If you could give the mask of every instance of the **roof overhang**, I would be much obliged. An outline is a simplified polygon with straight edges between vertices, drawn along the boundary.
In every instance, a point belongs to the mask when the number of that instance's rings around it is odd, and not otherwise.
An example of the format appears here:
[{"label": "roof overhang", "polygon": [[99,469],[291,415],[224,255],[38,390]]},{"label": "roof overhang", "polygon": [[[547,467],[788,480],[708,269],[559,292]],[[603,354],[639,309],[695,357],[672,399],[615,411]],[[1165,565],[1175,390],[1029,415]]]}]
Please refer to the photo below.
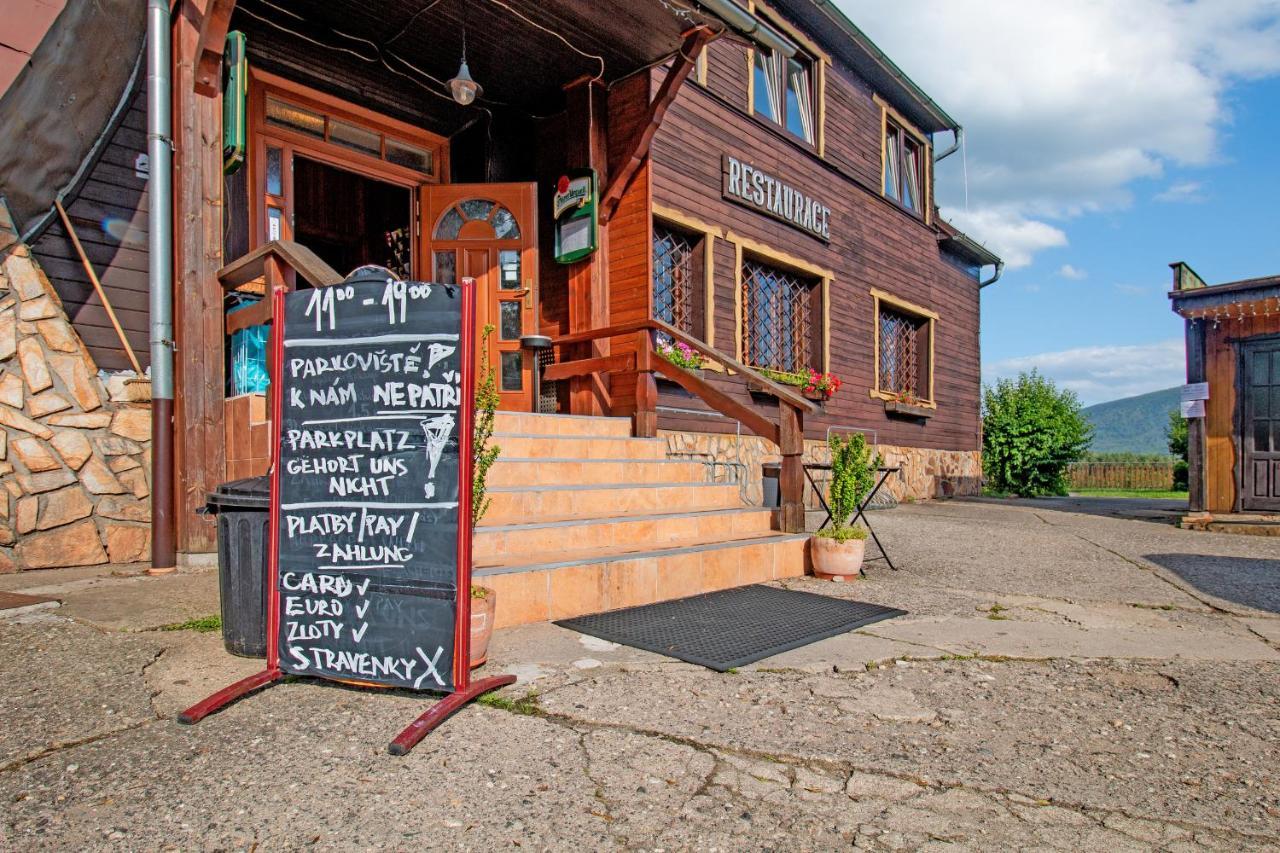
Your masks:
[{"label": "roof overhang", "polygon": [[1193,319],[1280,314],[1280,276],[1271,276],[1216,285],[1205,286],[1172,291],[1168,295],[1174,312],[1187,319]]},{"label": "roof overhang", "polygon": [[832,0],[773,0],[774,5],[800,23],[822,46],[868,81],[873,89],[920,130],[927,133],[957,130],[961,126],[897,66],[863,31],[858,28]]}]

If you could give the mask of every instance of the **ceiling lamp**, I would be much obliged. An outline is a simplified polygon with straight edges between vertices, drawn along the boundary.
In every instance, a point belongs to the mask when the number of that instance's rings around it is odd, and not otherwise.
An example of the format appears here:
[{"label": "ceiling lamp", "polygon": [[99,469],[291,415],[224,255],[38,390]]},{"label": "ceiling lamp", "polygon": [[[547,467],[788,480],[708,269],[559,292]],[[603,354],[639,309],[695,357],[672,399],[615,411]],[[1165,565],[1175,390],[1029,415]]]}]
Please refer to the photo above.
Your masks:
[{"label": "ceiling lamp", "polygon": [[473,103],[476,98],[481,96],[483,92],[482,87],[474,81],[470,74],[466,59],[466,39],[464,30],[462,44],[462,55],[460,67],[455,77],[448,81],[449,90],[454,101],[463,106],[467,106]]}]

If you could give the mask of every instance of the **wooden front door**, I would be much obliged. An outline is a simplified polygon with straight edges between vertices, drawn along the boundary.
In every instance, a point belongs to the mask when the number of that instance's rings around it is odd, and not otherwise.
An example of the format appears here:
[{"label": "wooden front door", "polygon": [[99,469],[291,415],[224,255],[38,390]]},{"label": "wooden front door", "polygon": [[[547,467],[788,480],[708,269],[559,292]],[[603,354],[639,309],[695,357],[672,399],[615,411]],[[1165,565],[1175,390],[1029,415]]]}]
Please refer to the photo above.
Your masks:
[{"label": "wooden front door", "polygon": [[1280,340],[1243,345],[1241,417],[1243,485],[1241,509],[1248,511],[1280,511]]},{"label": "wooden front door", "polygon": [[[489,346],[489,365],[496,371],[501,410],[530,412],[533,408],[532,353],[520,347],[520,337],[537,333],[537,249],[536,184],[514,184],[460,184],[424,186],[421,191],[423,255],[418,266],[432,282],[453,283],[467,276],[477,280],[477,341],[486,324],[494,327]],[[477,346],[478,369],[481,351]]]}]

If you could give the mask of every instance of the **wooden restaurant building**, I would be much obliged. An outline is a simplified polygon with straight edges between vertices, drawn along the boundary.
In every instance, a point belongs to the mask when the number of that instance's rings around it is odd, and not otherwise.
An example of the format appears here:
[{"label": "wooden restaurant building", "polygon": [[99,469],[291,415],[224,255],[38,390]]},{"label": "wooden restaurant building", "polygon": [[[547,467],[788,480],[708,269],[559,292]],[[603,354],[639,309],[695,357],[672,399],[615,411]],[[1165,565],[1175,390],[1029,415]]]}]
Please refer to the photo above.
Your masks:
[{"label": "wooden restaurant building", "polygon": [[[490,477],[494,506],[477,534],[476,576],[500,590],[499,624],[554,617],[804,572],[804,461],[821,461],[829,433],[865,431],[898,471],[884,487],[900,500],[977,493],[980,487],[979,290],[999,277],[1000,259],[938,218],[933,189],[935,163],[957,150],[962,129],[827,0],[604,0],[587,4],[562,0],[176,0],[170,8],[171,222],[149,220],[155,164],[147,161],[147,94],[158,78],[144,73],[141,4],[112,1],[55,22],[83,40],[107,14],[123,34],[85,89],[98,104],[99,130],[65,152],[63,170],[1,151],[9,209],[5,271],[15,346],[4,356],[0,406],[9,440],[3,562],[21,568],[147,558],[153,546],[158,567],[215,550],[216,526],[198,511],[218,484],[266,472],[269,426],[261,352],[269,288],[326,286],[361,264],[379,264],[408,279],[478,282],[480,324],[495,326],[488,357],[499,378],[501,459]],[[151,352],[173,351],[173,401],[151,401],[129,371],[147,370]],[[166,276],[171,262],[172,336],[149,329],[148,276]],[[0,116],[34,104],[44,43],[0,105]],[[761,463],[781,460],[778,509],[762,508]],[[838,376],[840,389],[827,401],[805,396],[811,373]]]}]

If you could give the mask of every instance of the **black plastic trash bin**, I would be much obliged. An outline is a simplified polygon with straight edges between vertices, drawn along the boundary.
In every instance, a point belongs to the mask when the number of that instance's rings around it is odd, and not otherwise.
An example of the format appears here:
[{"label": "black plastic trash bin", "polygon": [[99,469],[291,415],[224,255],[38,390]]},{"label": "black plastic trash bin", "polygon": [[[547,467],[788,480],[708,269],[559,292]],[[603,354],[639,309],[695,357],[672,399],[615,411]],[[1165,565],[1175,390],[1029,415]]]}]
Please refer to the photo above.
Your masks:
[{"label": "black plastic trash bin", "polygon": [[246,657],[264,658],[266,653],[267,576],[269,511],[269,478],[263,476],[224,483],[208,496],[206,510],[218,518],[218,558],[222,628],[225,647],[231,654]]}]

